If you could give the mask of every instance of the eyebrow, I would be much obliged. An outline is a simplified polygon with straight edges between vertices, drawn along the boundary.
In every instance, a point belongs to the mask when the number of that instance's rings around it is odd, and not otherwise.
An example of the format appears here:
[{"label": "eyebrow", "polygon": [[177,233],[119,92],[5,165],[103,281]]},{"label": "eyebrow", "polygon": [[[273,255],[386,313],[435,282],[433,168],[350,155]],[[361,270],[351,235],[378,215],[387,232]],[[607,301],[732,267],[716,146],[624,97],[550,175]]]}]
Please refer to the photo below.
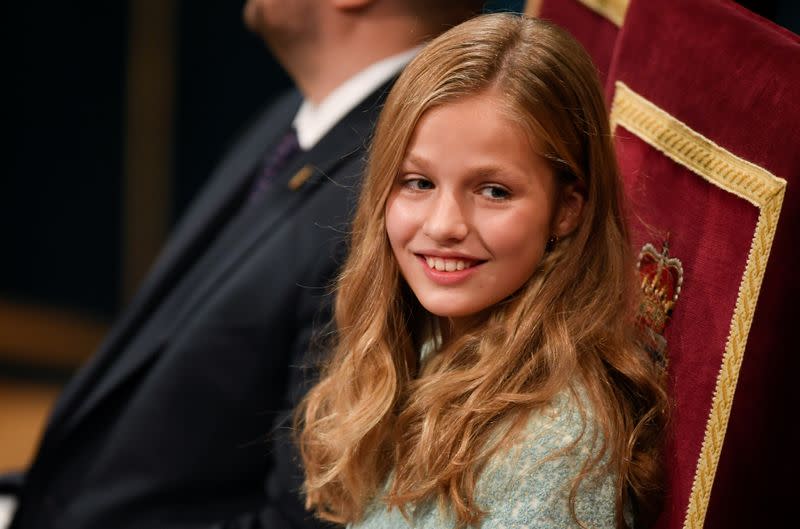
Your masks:
[{"label": "eyebrow", "polygon": [[[514,176],[514,172],[510,172],[505,168],[491,164],[470,169],[469,173],[472,177],[481,178],[491,178],[497,175],[503,175]],[[409,153],[404,158],[401,164],[401,168],[408,165],[415,169],[418,169],[424,172],[431,166],[428,160],[414,153]]]},{"label": "eyebrow", "polygon": [[[502,167],[492,164],[487,164],[487,165],[474,168],[469,171],[472,173],[482,176],[490,176],[499,173],[507,172]],[[430,164],[428,160],[413,153],[405,155],[401,165],[405,165],[407,164],[422,168],[428,168]]]},{"label": "eyebrow", "polygon": [[471,171],[476,177],[485,178],[489,178],[493,177],[498,174],[511,175],[508,170],[502,168],[497,166],[491,165],[479,167]]},{"label": "eyebrow", "polygon": [[408,164],[421,168],[426,168],[429,166],[429,162],[425,159],[413,153],[408,153],[403,159],[401,166]]}]

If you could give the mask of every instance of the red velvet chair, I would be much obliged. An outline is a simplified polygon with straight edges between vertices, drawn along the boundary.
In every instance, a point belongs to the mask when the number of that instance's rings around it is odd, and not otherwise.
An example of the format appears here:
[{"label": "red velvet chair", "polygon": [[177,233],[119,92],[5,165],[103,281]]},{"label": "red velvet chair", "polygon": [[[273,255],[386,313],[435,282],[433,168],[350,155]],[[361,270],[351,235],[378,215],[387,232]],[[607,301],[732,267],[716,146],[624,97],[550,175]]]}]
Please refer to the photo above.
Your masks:
[{"label": "red velvet chair", "polygon": [[[649,242],[655,251],[645,254],[641,269],[656,312],[671,310],[670,322],[646,314],[666,343],[665,359],[675,406],[666,458],[669,496],[658,528],[795,527],[800,441],[797,424],[800,326],[793,310],[800,300],[800,43],[798,36],[774,25],[727,0],[631,0],[617,43],[607,84],[620,163],[631,204],[633,239],[637,250]],[[671,263],[659,255],[666,240]]]},{"label": "red velvet chair", "polygon": [[552,21],[569,31],[589,52],[600,74],[601,82],[605,82],[608,73],[614,46],[628,6],[628,0],[529,0],[526,12],[531,15]]}]

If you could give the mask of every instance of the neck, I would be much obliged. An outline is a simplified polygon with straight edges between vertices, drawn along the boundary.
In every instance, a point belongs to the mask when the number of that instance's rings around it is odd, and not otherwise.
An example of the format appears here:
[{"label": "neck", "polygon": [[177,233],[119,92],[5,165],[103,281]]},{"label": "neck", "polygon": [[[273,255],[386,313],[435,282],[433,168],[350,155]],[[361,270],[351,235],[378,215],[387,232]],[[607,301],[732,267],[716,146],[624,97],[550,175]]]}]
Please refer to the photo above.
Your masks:
[{"label": "neck", "polygon": [[443,346],[457,339],[486,321],[487,316],[484,311],[473,315],[459,317],[438,317],[439,332],[440,332]]},{"label": "neck", "polygon": [[376,62],[414,47],[423,41],[427,34],[422,25],[410,17],[397,16],[381,18],[374,20],[365,20],[355,17],[343,17],[338,24],[330,24],[328,32],[319,34],[319,40],[291,46],[291,49],[275,50],[276,54],[306,99],[315,104],[320,102],[345,81]]}]

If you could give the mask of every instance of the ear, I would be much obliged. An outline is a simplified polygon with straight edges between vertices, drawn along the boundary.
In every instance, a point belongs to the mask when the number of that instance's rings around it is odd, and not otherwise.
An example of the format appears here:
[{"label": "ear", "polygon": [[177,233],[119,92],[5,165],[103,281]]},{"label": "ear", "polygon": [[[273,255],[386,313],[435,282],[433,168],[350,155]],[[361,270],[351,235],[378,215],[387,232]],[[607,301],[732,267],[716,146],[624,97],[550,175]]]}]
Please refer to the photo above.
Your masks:
[{"label": "ear", "polygon": [[331,0],[332,4],[336,9],[346,11],[350,11],[362,9],[367,7],[372,4],[376,0]]},{"label": "ear", "polygon": [[578,225],[582,216],[583,208],[585,200],[585,194],[580,186],[576,184],[569,184],[561,190],[559,205],[554,220],[551,233],[559,238],[567,237]]}]

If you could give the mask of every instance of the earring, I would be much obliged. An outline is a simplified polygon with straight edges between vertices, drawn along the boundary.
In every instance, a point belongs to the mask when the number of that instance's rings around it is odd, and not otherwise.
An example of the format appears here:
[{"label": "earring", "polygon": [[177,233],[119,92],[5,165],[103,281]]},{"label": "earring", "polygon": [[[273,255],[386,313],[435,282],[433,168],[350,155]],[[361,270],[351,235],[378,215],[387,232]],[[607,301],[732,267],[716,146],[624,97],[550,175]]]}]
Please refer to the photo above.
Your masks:
[{"label": "earring", "polygon": [[559,240],[559,237],[556,235],[552,235],[548,240],[545,247],[545,252],[548,253],[552,251]]}]

